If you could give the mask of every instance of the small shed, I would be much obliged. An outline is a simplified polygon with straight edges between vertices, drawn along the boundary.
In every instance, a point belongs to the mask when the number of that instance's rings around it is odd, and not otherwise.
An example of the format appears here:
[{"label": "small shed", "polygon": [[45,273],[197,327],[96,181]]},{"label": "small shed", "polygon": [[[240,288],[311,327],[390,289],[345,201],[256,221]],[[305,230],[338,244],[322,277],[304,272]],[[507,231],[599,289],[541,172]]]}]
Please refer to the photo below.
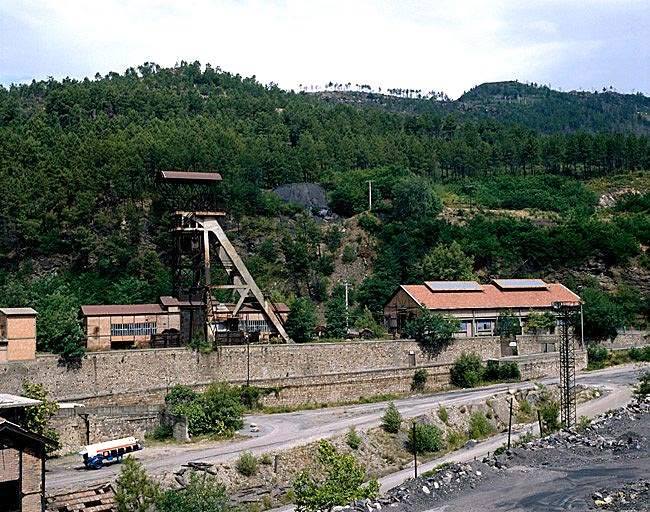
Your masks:
[{"label": "small shed", "polygon": [[52,441],[44,437],[7,420],[0,418],[0,472],[0,504],[3,512],[43,512],[45,508],[45,469],[46,447]]},{"label": "small shed", "polygon": [[22,307],[20,308],[0,308],[0,362],[6,361],[27,360],[35,359],[36,353],[36,322],[37,312],[33,309],[29,307]]}]

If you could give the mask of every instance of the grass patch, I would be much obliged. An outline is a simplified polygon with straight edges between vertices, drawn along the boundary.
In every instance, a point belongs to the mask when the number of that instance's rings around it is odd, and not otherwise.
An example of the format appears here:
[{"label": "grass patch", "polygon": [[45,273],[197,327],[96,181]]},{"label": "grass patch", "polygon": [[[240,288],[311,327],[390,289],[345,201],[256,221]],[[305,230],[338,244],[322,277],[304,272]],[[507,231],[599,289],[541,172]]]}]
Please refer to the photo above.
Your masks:
[{"label": "grass patch", "polygon": [[439,418],[443,423],[448,424],[448,422],[449,418],[447,409],[443,406],[440,406],[440,407],[437,412],[437,414]]},{"label": "grass patch", "polygon": [[532,406],[529,401],[525,399],[519,402],[519,407],[517,413],[517,423],[528,423],[534,420],[535,416],[534,411]]},{"label": "grass patch", "polygon": [[423,473],[422,472],[422,477],[430,477],[434,476],[439,472],[444,470],[450,467],[452,463],[450,462],[444,462],[429,470]]},{"label": "grass patch", "polygon": [[363,397],[363,396],[356,400],[334,402],[308,403],[291,406],[280,405],[276,406],[264,406],[259,409],[259,412],[270,414],[286,413],[307,410],[313,410],[336,407],[347,405],[363,404],[367,404],[392,401],[403,397],[407,395],[394,393],[392,394],[385,393],[387,394],[380,394],[367,397]]}]

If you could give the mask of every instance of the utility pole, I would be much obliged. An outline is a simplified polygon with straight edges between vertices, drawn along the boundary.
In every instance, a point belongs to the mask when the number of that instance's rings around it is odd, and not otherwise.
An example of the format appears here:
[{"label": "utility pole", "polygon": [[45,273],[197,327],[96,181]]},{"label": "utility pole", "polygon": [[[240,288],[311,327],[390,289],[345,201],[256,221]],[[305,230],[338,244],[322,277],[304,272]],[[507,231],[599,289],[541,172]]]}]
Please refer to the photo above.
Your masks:
[{"label": "utility pole", "polygon": [[345,287],[345,310],[346,330],[346,335],[347,335],[349,328],[349,283],[350,282],[346,281],[343,283]]},{"label": "utility pole", "polygon": [[250,387],[250,337],[249,333],[246,333],[247,354],[247,387]]},{"label": "utility pole", "polygon": [[514,398],[510,399],[509,415],[508,436],[508,440],[507,449],[510,450],[511,446],[512,421],[513,413],[513,406]]},{"label": "utility pole", "polygon": [[367,182],[369,186],[369,192],[368,190],[369,198],[369,211],[372,211],[372,180],[367,180]]},{"label": "utility pole", "polygon": [[417,453],[417,434],[416,423],[417,422],[413,421],[412,426],[412,446],[414,458],[414,478],[416,479],[418,478]]}]

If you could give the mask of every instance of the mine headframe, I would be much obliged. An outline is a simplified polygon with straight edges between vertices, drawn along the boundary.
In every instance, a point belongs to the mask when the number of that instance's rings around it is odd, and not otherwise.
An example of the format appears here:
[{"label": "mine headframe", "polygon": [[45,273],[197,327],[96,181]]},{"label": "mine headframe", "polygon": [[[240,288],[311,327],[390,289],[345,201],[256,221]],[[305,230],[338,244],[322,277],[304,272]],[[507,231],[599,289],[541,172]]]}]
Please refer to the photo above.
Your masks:
[{"label": "mine headframe", "polygon": [[[202,308],[205,321],[205,336],[211,341],[216,340],[218,326],[227,323],[229,319],[236,318],[244,305],[254,305],[261,312],[268,324],[286,342],[290,342],[280,316],[273,303],[267,301],[241,258],[227,236],[219,220],[225,216],[224,212],[207,210],[177,210],[173,212],[174,219],[173,230],[175,238],[174,263],[174,293],[176,297],[190,303],[199,304]],[[188,185],[212,185],[221,181],[221,176],[217,173],[174,171],[162,171],[159,178],[165,183]],[[234,309],[224,312],[223,304],[214,296],[230,292],[236,299]],[[213,262],[217,265],[218,269],[213,269]]]}]

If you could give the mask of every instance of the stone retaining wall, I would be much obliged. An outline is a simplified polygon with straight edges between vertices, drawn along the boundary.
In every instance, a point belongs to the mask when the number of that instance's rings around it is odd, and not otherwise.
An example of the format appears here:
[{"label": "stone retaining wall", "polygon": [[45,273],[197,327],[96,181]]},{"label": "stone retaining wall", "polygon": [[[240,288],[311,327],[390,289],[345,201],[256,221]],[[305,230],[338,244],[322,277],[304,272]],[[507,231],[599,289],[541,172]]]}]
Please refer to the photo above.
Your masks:
[{"label": "stone retaining wall", "polygon": [[145,434],[151,433],[160,423],[160,415],[162,406],[148,406],[113,407],[83,407],[72,409],[61,409],[52,420],[52,426],[59,432],[61,447],[57,453],[64,454],[77,451],[85,445],[129,436],[144,439]]},{"label": "stone retaining wall", "polygon": [[[9,362],[0,364],[0,380],[4,392],[19,393],[23,380],[42,383],[57,400],[81,401],[89,405],[159,403],[162,396],[176,383],[200,387],[216,381],[224,381],[239,384],[247,382],[247,346],[224,346],[211,353],[203,354],[186,349],[157,349],[129,350],[89,353],[84,357],[79,368],[67,368],[61,365],[57,355],[40,355],[33,361]],[[501,355],[499,338],[458,339],[447,351],[430,361],[413,341],[370,341],[281,345],[250,345],[250,382],[256,384],[289,385],[302,379],[303,383],[344,380],[350,375],[367,372],[389,372],[439,364],[449,364],[463,352],[478,352],[483,359],[497,358]],[[345,399],[347,395],[340,395],[339,400]],[[384,391],[375,389],[375,394]]]}]

